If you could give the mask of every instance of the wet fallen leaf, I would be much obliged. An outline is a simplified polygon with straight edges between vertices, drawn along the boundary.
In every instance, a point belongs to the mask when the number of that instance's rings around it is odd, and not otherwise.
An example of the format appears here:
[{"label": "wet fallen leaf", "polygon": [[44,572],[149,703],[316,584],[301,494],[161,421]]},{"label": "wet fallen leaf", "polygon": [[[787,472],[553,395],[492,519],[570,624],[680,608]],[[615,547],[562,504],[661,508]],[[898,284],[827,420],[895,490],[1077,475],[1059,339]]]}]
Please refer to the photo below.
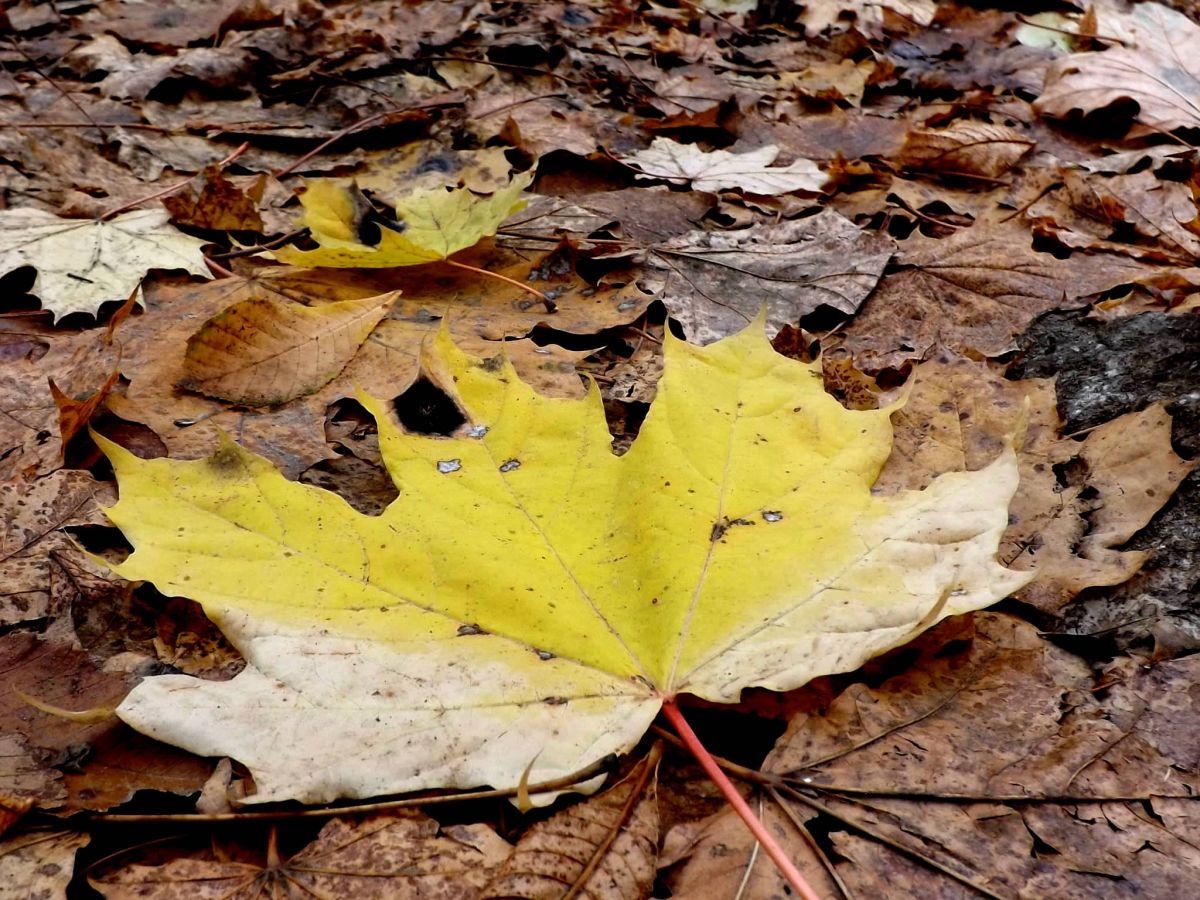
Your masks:
[{"label": "wet fallen leaf", "polygon": [[0,897],[4,900],[27,900],[44,897],[48,898],[64,896],[73,875],[77,851],[90,844],[90,835],[61,831],[34,831],[0,841]]},{"label": "wet fallen leaf", "polygon": [[432,897],[454,900],[476,898],[492,869],[509,854],[509,845],[485,825],[458,825],[441,828],[435,820],[415,811],[377,815],[360,820],[332,819],[311,844],[286,860],[279,856],[273,834],[264,862],[249,862],[213,854],[179,857],[163,865],[130,864],[89,878],[91,885],[108,899],[142,898],[161,900],[182,896],[236,900],[254,900],[265,895],[283,900],[319,897],[354,897],[405,900]]},{"label": "wet fallen leaf", "polygon": [[875,487],[917,489],[933,474],[951,469],[977,469],[991,462],[1017,430],[1021,483],[1010,507],[1010,523],[1001,542],[1001,558],[1014,568],[1034,571],[1036,578],[1017,594],[1021,599],[1047,612],[1057,612],[1085,588],[1123,583],[1139,569],[1150,554],[1121,548],[1165,505],[1193,465],[1180,458],[1171,447],[1171,418],[1160,403],[1111,420],[1080,439],[1062,438],[1053,384],[1049,379],[1006,380],[983,363],[944,353],[914,368],[916,383],[895,420],[897,431],[893,454]]},{"label": "wet fallen leaf", "polygon": [[935,345],[992,356],[1013,350],[1013,338],[1040,314],[1051,309],[1085,305],[1088,297],[1121,285],[1150,279],[1155,269],[1108,255],[1072,254],[1069,266],[1049,253],[1034,251],[1028,231],[1012,222],[1002,225],[979,223],[942,240],[911,237],[898,255],[896,271],[885,276],[860,313],[844,331],[846,348],[853,354],[858,365],[868,371],[900,367],[908,360],[921,358]]},{"label": "wet fallen leaf", "polygon": [[[823,865],[855,895],[967,896],[984,890],[997,897],[1129,895],[1169,896],[1195,877],[1200,858],[1186,847],[1193,837],[1200,758],[1184,748],[1199,712],[1190,694],[1196,664],[1189,659],[1145,667],[1126,659],[1098,678],[1082,660],[1044,641],[1029,624],[1007,616],[987,613],[948,622],[907,649],[904,672],[881,681],[852,683],[833,700],[807,700],[763,765],[766,772],[784,779],[777,795],[788,810],[768,803],[766,813],[802,847],[795,822],[822,836],[829,851]],[[675,877],[682,884],[697,883],[757,874],[751,847],[742,839],[723,857],[700,850]]]},{"label": "wet fallen leaf", "polygon": [[894,243],[886,237],[861,230],[839,213],[824,211],[815,216],[728,232],[694,231],[654,246],[651,257],[660,273],[659,294],[692,341],[706,344],[739,330],[754,319],[765,301],[772,333],[825,305],[843,314],[853,314],[876,286],[895,249]]},{"label": "wet fallen leaf", "polygon": [[655,791],[657,761],[643,760],[620,782],[604,792],[531,826],[485,887],[481,896],[490,900],[521,898],[532,900],[562,896],[564,888],[597,900],[632,900],[649,896],[654,881],[659,838],[658,812]]}]

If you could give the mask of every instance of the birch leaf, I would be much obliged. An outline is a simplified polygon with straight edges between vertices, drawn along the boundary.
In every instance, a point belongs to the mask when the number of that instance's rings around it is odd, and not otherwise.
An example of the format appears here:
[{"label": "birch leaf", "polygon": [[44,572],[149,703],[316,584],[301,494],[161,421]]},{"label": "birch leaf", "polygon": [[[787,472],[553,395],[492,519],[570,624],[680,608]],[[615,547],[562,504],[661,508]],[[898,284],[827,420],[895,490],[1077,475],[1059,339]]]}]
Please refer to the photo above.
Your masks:
[{"label": "birch leaf", "polygon": [[168,674],[144,679],[117,713],[139,731],[207,756],[232,756],[252,769],[261,802],[291,798],[314,802],[431,788],[534,783],[566,775],[638,741],[666,698],[685,692],[716,702],[733,702],[751,685],[786,691],[822,674],[852,670],[873,655],[904,643],[939,618],[985,607],[1022,586],[1029,576],[1002,568],[995,556],[1018,475],[1011,449],[980,472],[942,474],[924,490],[877,498],[869,490],[891,449],[889,410],[849,412],[824,392],[818,367],[781,357],[766,342],[761,319],[740,334],[703,348],[669,338],[658,395],[636,441],[624,456],[612,455],[598,388],[578,400],[540,397],[507,366],[484,363],[459,351],[444,332],[428,351],[426,371],[459,405],[468,424],[454,439],[408,434],[391,425],[380,402],[366,400],[379,420],[381,453],[399,489],[399,497],[377,518],[358,514],[336,495],[288,481],[267,462],[228,441],[208,460],[142,460],[107,442],[121,497],[108,514],[137,549],[116,571],[198,601],[247,659],[247,669],[226,683]]},{"label": "birch leaf", "polygon": [[377,268],[408,266],[439,261],[494,234],[503,221],[526,205],[520,195],[533,179],[532,172],[516,176],[507,186],[482,199],[465,187],[450,190],[440,187],[417,191],[399,200],[395,208],[398,227],[378,226],[378,241],[368,243],[361,227],[365,206],[357,188],[329,178],[310,181],[301,199],[306,211],[302,220],[321,247],[306,251],[288,247],[273,251],[274,258],[289,264],[312,267],[354,267]]}]

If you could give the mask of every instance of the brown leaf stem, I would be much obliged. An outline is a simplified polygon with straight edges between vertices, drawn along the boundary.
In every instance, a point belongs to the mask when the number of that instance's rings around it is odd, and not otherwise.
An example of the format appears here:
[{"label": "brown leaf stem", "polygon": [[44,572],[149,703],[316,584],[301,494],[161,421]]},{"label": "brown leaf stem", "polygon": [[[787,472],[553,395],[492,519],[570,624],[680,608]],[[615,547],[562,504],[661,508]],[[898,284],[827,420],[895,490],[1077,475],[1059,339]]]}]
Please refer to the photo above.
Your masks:
[{"label": "brown leaf stem", "polygon": [[521,282],[507,276],[480,268],[448,259],[441,261],[448,265],[488,277],[500,280],[518,288],[538,298],[544,305],[547,312],[555,312],[557,308],[556,304],[543,293]]},{"label": "brown leaf stem", "polygon": [[720,790],[732,807],[776,865],[788,884],[805,900],[821,900],[820,896],[816,893],[751,808],[692,730],[673,699],[666,699],[663,705],[663,713],[682,740],[685,746]]}]

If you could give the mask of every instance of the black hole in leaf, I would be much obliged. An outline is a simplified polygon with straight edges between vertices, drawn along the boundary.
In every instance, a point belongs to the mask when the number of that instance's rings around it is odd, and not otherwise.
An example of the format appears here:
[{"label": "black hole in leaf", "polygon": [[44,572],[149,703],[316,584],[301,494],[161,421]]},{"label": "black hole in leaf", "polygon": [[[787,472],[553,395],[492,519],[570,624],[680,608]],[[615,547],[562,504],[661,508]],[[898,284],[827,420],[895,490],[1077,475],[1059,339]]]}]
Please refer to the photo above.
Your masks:
[{"label": "black hole in leaf", "polygon": [[449,436],[468,420],[452,399],[443,391],[422,375],[408,389],[394,399],[393,403],[397,417],[407,432],[420,434]]}]

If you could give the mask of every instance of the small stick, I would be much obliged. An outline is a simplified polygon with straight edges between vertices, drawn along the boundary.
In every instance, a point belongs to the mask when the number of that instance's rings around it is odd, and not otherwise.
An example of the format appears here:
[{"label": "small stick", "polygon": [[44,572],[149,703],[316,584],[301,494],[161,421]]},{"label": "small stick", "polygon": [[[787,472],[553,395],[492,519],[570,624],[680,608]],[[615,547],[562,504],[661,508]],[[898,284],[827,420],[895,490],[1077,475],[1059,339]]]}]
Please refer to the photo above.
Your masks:
[{"label": "small stick", "polygon": [[783,877],[803,900],[822,900],[817,894],[767,829],[697,737],[673,699],[666,699],[663,704],[663,713],[677,732],[687,748],[716,785],[759,843],[775,863]]},{"label": "small stick", "polygon": [[503,281],[520,289],[538,298],[544,305],[548,312],[555,312],[557,308],[556,304],[543,293],[523,283],[504,275],[448,259],[441,260],[448,265],[488,277]]}]

